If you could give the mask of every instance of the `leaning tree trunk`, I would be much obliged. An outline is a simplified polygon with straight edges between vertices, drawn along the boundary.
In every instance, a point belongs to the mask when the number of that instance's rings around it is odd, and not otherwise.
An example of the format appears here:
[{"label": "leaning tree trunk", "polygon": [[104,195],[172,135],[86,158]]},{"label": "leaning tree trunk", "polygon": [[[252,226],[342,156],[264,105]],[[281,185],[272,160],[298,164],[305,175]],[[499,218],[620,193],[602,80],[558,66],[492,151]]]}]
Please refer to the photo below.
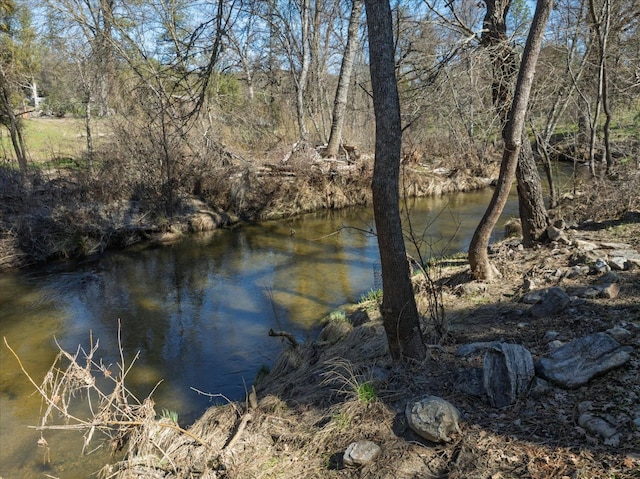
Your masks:
[{"label": "leaning tree trunk", "polygon": [[329,157],[336,157],[342,140],[342,130],[348,97],[350,80],[352,72],[355,55],[358,49],[358,33],[363,4],[363,0],[353,0],[352,8],[347,35],[347,42],[343,58],[335,97],[330,135],[325,155]]},{"label": "leaning tree trunk", "polygon": [[473,275],[479,279],[490,280],[499,274],[489,260],[487,251],[491,233],[507,201],[511,185],[515,176],[521,146],[523,129],[537,61],[547,21],[553,4],[553,0],[538,0],[537,6],[527,40],[521,63],[513,99],[509,114],[509,120],[504,130],[505,144],[498,182],[490,203],[473,236],[469,249],[469,261]]},{"label": "leaning tree trunk", "polygon": [[403,235],[399,207],[399,176],[401,145],[401,127],[400,108],[395,71],[392,19],[389,0],[365,0],[369,39],[370,69],[373,94],[374,111],[376,119],[375,160],[372,184],[374,215],[381,263],[383,286],[383,299],[381,311],[391,354],[394,360],[400,360],[404,358],[423,359],[426,354],[413,291]]},{"label": "leaning tree trunk", "polygon": [[[512,0],[488,0],[486,3],[487,9],[483,24],[485,31],[482,36],[481,44],[488,48],[493,70],[492,95],[493,103],[501,119],[503,127],[502,137],[505,139],[511,101],[511,90],[514,77],[517,71],[517,61],[515,49],[508,42],[506,18]],[[544,240],[548,222],[548,218],[541,187],[541,182],[533,155],[529,144],[526,148],[522,148],[518,160],[519,166],[516,172],[518,183],[518,192],[520,216],[523,232],[523,242],[526,247],[532,246],[535,242]],[[529,142],[524,130],[522,142]]]}]

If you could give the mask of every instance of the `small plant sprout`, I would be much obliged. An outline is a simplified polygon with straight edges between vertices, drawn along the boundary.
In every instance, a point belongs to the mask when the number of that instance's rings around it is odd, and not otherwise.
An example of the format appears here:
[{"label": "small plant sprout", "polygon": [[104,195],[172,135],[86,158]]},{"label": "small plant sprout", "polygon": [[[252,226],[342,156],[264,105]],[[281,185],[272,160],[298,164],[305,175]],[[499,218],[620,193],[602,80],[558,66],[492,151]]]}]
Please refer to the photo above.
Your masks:
[{"label": "small plant sprout", "polygon": [[332,322],[348,322],[348,319],[346,315],[346,312],[342,310],[335,310],[330,313],[329,317],[329,321]]},{"label": "small plant sprout", "polygon": [[360,371],[348,360],[340,358],[336,358],[328,363],[329,368],[326,372],[322,374],[323,378],[322,384],[330,384],[336,386],[336,391],[344,394],[348,397],[354,399],[363,404],[368,404],[376,400],[378,396],[375,389],[371,372],[370,370]]}]

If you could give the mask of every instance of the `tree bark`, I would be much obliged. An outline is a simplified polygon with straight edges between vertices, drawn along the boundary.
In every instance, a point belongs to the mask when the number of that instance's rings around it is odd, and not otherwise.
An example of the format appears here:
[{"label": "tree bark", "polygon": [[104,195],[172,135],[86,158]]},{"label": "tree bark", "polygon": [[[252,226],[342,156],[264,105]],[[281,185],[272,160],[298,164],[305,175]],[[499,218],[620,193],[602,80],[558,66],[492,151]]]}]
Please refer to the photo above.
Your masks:
[{"label": "tree bark", "polygon": [[27,169],[27,157],[23,139],[21,126],[19,120],[15,115],[10,100],[10,94],[8,88],[8,81],[3,72],[0,72],[0,92],[1,96],[0,111],[0,118],[4,116],[3,121],[9,130],[12,144],[20,170],[24,173]]},{"label": "tree bark", "polygon": [[[481,39],[481,44],[489,49],[493,73],[492,94],[493,104],[501,119],[503,127],[502,136],[506,137],[506,129],[509,119],[509,110],[511,103],[513,79],[517,71],[517,60],[515,50],[508,42],[506,20],[511,0],[487,0],[487,9],[483,23],[485,31]],[[545,238],[548,221],[548,217],[542,192],[540,179],[529,143],[526,148],[522,148],[518,161],[519,166],[516,171],[518,186],[519,209],[523,233],[523,242],[525,247],[529,247]],[[522,141],[528,143],[528,137],[523,133]]]},{"label": "tree bark", "polygon": [[330,135],[325,155],[329,157],[336,157],[342,142],[342,132],[349,90],[349,86],[353,67],[354,60],[358,47],[358,33],[363,4],[363,0],[353,0],[351,13],[347,35],[347,42],[343,58],[335,97]]},{"label": "tree bark", "polygon": [[519,214],[522,226],[523,236],[523,245],[526,247],[531,247],[537,242],[543,241],[546,237],[546,231],[549,220],[546,209],[544,206],[544,197],[542,189],[540,176],[536,165],[529,139],[525,131],[522,131],[522,145],[518,159],[518,164],[516,172],[518,197],[519,199]]},{"label": "tree bark", "polygon": [[403,236],[399,206],[399,173],[402,136],[399,99],[395,74],[394,48],[391,9],[388,0],[365,0],[369,39],[370,67],[376,123],[375,160],[372,184],[374,215],[381,262],[383,289],[382,316],[392,358],[397,361],[406,358],[421,360],[426,354],[410,277],[410,273]]},{"label": "tree bark", "polygon": [[532,24],[528,36],[519,71],[512,104],[509,113],[509,120],[504,130],[505,144],[498,182],[490,203],[473,236],[469,249],[469,261],[472,272],[478,279],[490,280],[499,274],[489,260],[487,250],[491,233],[506,203],[518,164],[518,158],[521,147],[523,129],[532,85],[537,62],[547,21],[553,4],[553,0],[538,0]]}]

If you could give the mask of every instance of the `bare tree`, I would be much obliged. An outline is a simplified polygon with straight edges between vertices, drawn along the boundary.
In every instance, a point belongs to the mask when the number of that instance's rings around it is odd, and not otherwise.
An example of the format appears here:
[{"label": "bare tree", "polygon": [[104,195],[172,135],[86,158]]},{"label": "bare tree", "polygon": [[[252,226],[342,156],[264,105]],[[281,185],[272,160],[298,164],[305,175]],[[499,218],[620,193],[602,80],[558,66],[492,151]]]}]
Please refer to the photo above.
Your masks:
[{"label": "bare tree", "polygon": [[487,251],[491,233],[506,203],[513,180],[515,176],[522,140],[522,134],[526,117],[529,99],[537,62],[547,21],[553,4],[553,0],[538,0],[532,24],[529,33],[520,66],[513,99],[504,131],[505,146],[497,185],[488,208],[474,233],[469,249],[469,261],[472,272],[476,278],[490,280],[500,274],[490,262]]},{"label": "bare tree", "polygon": [[370,67],[376,125],[376,136],[375,161],[372,185],[374,214],[381,263],[383,286],[383,299],[381,311],[391,354],[394,360],[406,358],[421,360],[426,354],[411,281],[399,210],[399,173],[402,136],[399,99],[395,71],[394,44],[391,10],[388,0],[365,0],[369,39]]},{"label": "bare tree", "polygon": [[349,92],[349,88],[355,56],[358,49],[358,37],[360,21],[363,5],[363,0],[353,0],[347,35],[347,41],[342,61],[334,103],[330,135],[325,155],[329,157],[334,157],[338,155],[339,148],[342,143],[342,131],[348,96]]}]

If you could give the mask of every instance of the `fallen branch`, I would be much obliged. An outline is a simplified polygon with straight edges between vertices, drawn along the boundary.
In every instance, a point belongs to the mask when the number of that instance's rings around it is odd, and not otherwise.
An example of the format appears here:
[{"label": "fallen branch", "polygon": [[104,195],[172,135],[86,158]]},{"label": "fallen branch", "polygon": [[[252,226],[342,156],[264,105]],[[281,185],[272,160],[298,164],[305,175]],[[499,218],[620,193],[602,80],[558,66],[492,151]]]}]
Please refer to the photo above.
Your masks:
[{"label": "fallen branch", "polygon": [[293,347],[296,348],[300,345],[292,334],[285,331],[275,331],[272,329],[270,329],[268,335],[271,337],[283,337],[289,340]]}]

